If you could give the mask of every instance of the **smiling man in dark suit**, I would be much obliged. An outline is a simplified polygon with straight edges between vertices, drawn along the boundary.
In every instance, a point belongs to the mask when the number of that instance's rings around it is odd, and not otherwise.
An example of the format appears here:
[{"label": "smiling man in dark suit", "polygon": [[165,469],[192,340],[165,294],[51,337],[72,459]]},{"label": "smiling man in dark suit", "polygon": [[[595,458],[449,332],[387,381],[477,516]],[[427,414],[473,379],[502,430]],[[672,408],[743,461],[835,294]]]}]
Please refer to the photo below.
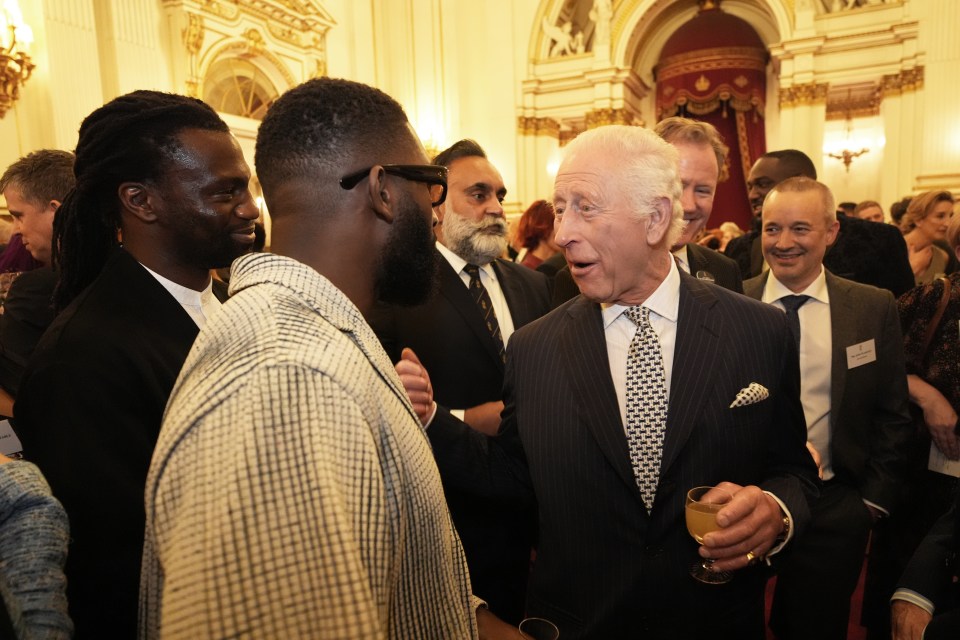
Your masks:
[{"label": "smiling man in dark suit", "polygon": [[824,184],[805,177],[793,177],[776,185],[763,203],[761,237],[763,253],[771,271],[743,283],[747,295],[783,309],[797,336],[801,374],[801,395],[807,427],[807,437],[821,455],[824,483],[821,499],[814,505],[809,530],[797,543],[779,573],[770,624],[778,638],[840,640],[847,637],[850,600],[860,574],[868,535],[876,519],[893,511],[900,497],[911,430],[901,331],[895,301],[891,292],[840,278],[824,268],[822,261],[839,228],[832,194]]},{"label": "smiling man in dark suit", "polygon": [[[507,245],[507,228],[502,205],[506,192],[503,179],[477,142],[463,139],[438,155],[433,163],[448,167],[448,191],[446,201],[435,209],[439,220],[436,231],[440,267],[439,290],[426,304],[411,308],[379,306],[371,322],[392,360],[399,361],[405,348],[410,348],[428,370],[441,417],[439,421],[462,420],[480,432],[496,434],[500,419],[505,347],[513,331],[549,311],[549,290],[546,275],[500,258]],[[475,594],[488,601],[493,612],[514,624],[522,617],[524,593],[533,536],[533,513],[529,502],[509,503],[496,496],[478,497],[452,479],[460,464],[454,458],[436,454],[450,509],[465,549]],[[439,424],[427,431],[433,437]]]},{"label": "smiling man in dark suit", "polygon": [[[498,438],[508,444],[518,437],[539,507],[539,544],[527,600],[527,613],[557,623],[561,638],[763,638],[763,585],[767,574],[758,561],[787,547],[809,519],[808,501],[817,495],[816,470],[805,448],[796,356],[785,319],[770,308],[681,272],[669,250],[683,228],[676,148],[642,127],[610,126],[586,131],[567,146],[555,185],[556,236],[582,294],[514,334],[508,350],[503,423]],[[700,548],[686,530],[684,512],[686,492],[697,485],[722,485],[734,498],[716,517],[721,529],[708,534]],[[715,568],[736,573],[726,585],[697,583],[688,570],[699,557],[715,558]]]},{"label": "smiling man in dark suit", "polygon": [[[660,121],[653,130],[678,149],[679,155],[679,175],[682,187],[680,199],[685,227],[670,249],[681,269],[700,279],[711,281],[729,290],[742,293],[742,278],[736,263],[720,253],[697,244],[696,240],[710,217],[718,183],[727,177],[726,159],[729,150],[716,129],[708,123],[681,117],[670,117]],[[556,307],[580,293],[567,267],[556,272],[553,282],[552,306]]]},{"label": "smiling man in dark suit", "polygon": [[38,464],[70,518],[71,543],[66,566],[68,602],[78,638],[127,638],[136,637],[140,567],[145,519],[143,487],[167,398],[202,323],[221,306],[213,295],[210,269],[226,265],[250,248],[254,239],[253,222],[260,215],[248,188],[250,173],[237,140],[213,109],[198,99],[151,91],[137,91],[112,100],[89,115],[81,124],[74,166],[76,185],[57,211],[53,231],[54,259],[61,271],[55,298],[62,310],[41,339],[26,370],[15,407],[15,427],[23,443],[25,456]]}]

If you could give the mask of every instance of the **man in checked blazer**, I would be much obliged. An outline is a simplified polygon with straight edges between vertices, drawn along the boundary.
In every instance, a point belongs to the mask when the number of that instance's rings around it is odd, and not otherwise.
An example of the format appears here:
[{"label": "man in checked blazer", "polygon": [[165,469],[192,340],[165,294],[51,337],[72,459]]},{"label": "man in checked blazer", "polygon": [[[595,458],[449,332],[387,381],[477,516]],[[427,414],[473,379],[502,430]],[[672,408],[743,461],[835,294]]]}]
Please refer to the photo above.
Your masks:
[{"label": "man in checked blazer", "polygon": [[[446,201],[435,209],[438,217],[436,255],[439,266],[439,291],[424,304],[415,307],[379,306],[370,320],[388,354],[396,363],[406,347],[412,349],[431,376],[435,401],[440,405],[438,422],[463,420],[480,431],[495,434],[500,420],[505,346],[512,332],[549,311],[549,287],[546,275],[499,258],[507,246],[507,230],[502,203],[507,192],[500,174],[476,142],[463,139],[439,154],[433,163],[448,167],[449,190]],[[457,457],[436,455],[449,507],[467,556],[474,593],[487,601],[493,613],[515,624],[521,620],[533,535],[534,515],[531,500],[488,495],[477,497],[469,481],[465,487],[456,480],[462,470]],[[470,268],[474,269],[493,307],[499,337],[488,328],[483,311],[471,291]],[[427,429],[431,438],[439,429]]]},{"label": "man in checked blazer", "polygon": [[901,332],[895,301],[891,292],[837,277],[822,266],[823,256],[839,231],[833,197],[826,185],[805,177],[793,177],[775,186],[764,200],[761,231],[762,250],[771,271],[743,283],[747,295],[785,310],[798,333],[802,400],[809,439],[821,455],[824,485],[820,500],[813,507],[811,525],[779,572],[770,625],[779,638],[844,639],[847,635],[850,601],[861,570],[867,539],[874,521],[895,509],[901,493],[911,428]]},{"label": "man in checked blazer", "polygon": [[[767,570],[758,560],[788,547],[809,519],[809,504],[819,491],[816,470],[806,450],[795,349],[784,317],[765,306],[680,272],[669,252],[682,227],[676,149],[646,129],[611,125],[587,131],[569,144],[556,180],[554,200],[558,216],[555,234],[583,294],[514,333],[508,348],[502,426],[487,450],[508,449],[525,461],[538,506],[539,542],[527,596],[527,615],[553,620],[564,639],[641,637],[646,639],[698,637],[763,638],[763,588]],[[668,405],[659,462],[652,508],[647,508],[632,461],[629,441],[639,434],[633,424],[626,426],[628,346],[637,330],[624,312],[637,304],[647,307],[660,349]],[[686,492],[697,485],[722,485],[734,498],[717,516],[721,529],[707,535],[701,549],[686,530],[684,514]],[[722,585],[701,584],[689,575],[690,565],[704,557],[716,558],[716,569],[734,571],[734,580]],[[430,437],[438,456],[459,450],[468,461],[467,434],[440,428]]]}]

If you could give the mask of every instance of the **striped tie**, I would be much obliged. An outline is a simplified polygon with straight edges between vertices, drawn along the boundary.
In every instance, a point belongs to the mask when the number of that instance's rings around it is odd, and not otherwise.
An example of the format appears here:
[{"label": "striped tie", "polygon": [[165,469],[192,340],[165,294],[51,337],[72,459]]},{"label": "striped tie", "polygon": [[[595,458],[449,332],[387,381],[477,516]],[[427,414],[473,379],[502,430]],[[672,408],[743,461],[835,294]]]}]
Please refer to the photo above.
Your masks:
[{"label": "striped tie", "polygon": [[504,345],[498,321],[489,294],[481,282],[478,265],[468,264],[462,269],[470,276],[469,289],[482,314],[484,322],[487,328],[497,345],[501,359],[505,363],[506,359]]}]

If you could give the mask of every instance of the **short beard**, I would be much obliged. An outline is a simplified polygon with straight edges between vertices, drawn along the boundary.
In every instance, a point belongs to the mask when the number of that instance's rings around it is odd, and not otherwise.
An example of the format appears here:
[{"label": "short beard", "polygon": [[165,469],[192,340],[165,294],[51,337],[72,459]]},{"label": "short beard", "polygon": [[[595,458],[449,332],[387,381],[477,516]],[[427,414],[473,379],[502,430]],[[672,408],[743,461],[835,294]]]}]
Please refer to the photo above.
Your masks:
[{"label": "short beard", "polygon": [[439,263],[434,245],[434,235],[428,218],[423,215],[419,207],[408,194],[403,194],[399,203],[398,213],[377,266],[376,287],[377,297],[381,302],[403,306],[414,306],[425,302],[437,288]]},{"label": "short beard", "polygon": [[[506,222],[502,217],[491,214],[485,215],[480,221],[474,222],[466,219],[449,210],[443,221],[444,243],[447,248],[467,262],[478,266],[487,264],[503,254],[508,244]],[[489,234],[491,228],[497,229],[497,234]]]}]

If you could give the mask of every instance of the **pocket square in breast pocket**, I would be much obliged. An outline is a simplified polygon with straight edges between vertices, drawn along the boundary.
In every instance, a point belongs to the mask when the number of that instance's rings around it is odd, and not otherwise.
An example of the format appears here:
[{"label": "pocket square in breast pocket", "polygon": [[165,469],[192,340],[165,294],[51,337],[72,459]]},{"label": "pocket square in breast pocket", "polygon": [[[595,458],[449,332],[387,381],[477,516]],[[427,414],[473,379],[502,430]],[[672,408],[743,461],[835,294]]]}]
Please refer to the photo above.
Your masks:
[{"label": "pocket square in breast pocket", "polygon": [[769,397],[769,392],[766,387],[753,381],[752,383],[738,392],[734,401],[730,404],[729,409],[751,405],[766,399]]}]

